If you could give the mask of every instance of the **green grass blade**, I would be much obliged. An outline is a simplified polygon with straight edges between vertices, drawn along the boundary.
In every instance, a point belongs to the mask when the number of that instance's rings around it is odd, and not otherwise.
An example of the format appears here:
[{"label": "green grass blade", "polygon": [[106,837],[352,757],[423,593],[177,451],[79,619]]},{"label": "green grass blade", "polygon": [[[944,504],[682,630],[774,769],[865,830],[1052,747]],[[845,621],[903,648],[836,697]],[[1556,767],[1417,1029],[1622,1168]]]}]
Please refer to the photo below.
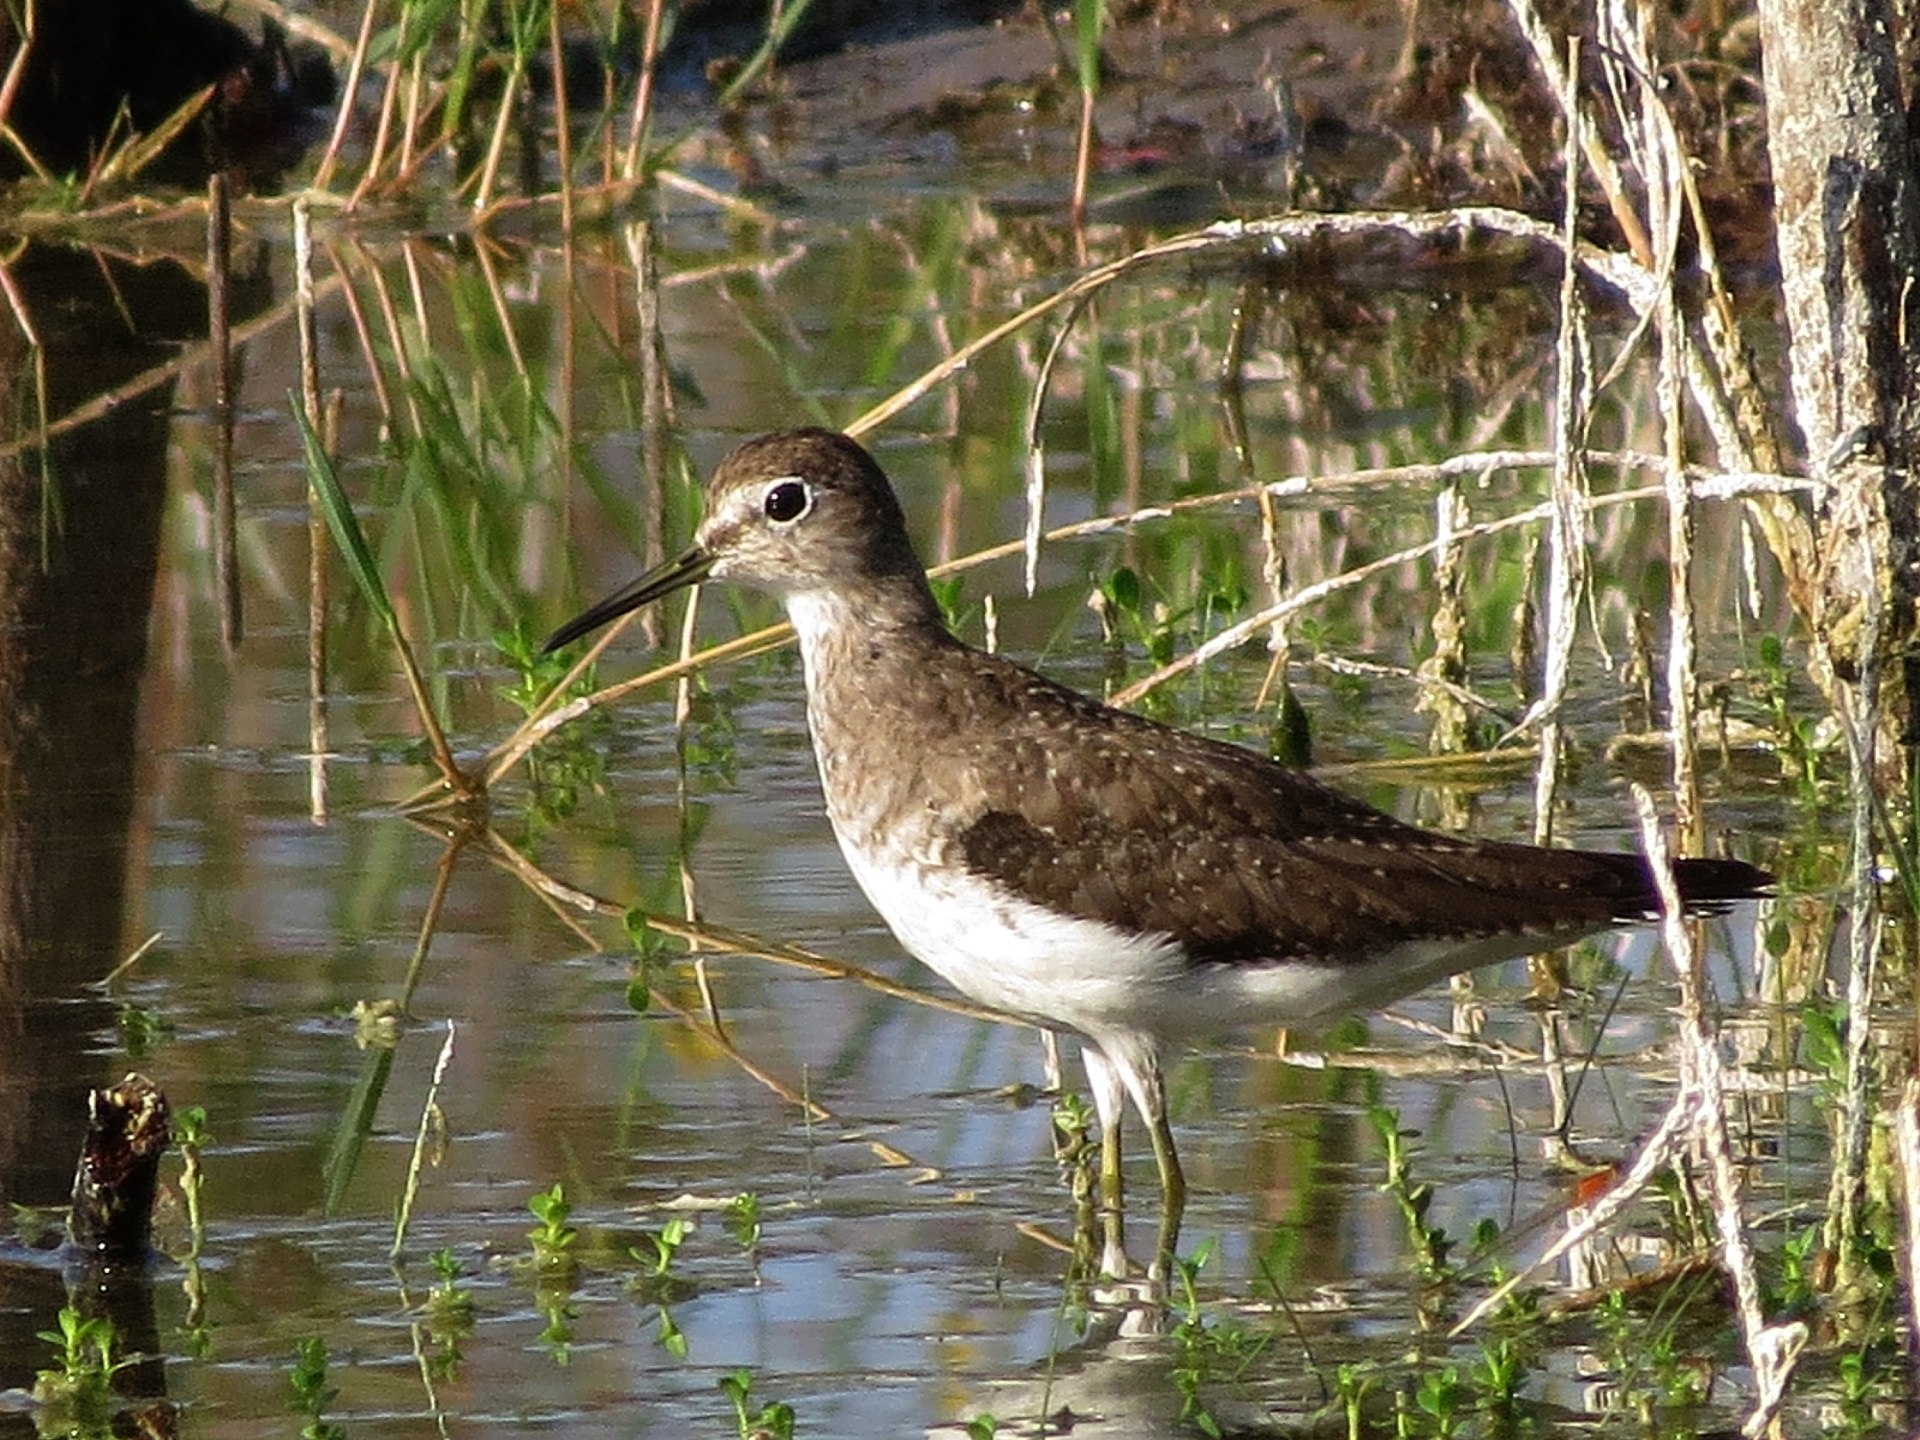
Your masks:
[{"label": "green grass blade", "polygon": [[1100,87],[1099,47],[1105,14],[1105,0],[1076,0],[1075,9],[1077,79],[1080,90],[1087,96],[1097,95]]},{"label": "green grass blade", "polygon": [[323,1165],[324,1194],[323,1215],[332,1216],[340,1214],[393,1069],[395,1050],[391,1044],[374,1045],[363,1058],[362,1069],[349,1100],[337,1123]]},{"label": "green grass blade", "polygon": [[356,582],[370,606],[391,632],[398,630],[398,620],[370,548],[351,505],[341,487],[332,462],[297,398],[289,394],[289,409],[299,426],[304,448],[310,486],[320,502],[328,527]]},{"label": "green grass blade", "polygon": [[720,93],[714,102],[716,109],[723,111],[756,80],[777,55],[781,47],[798,26],[811,4],[811,0],[790,0],[771,20],[761,45]]}]

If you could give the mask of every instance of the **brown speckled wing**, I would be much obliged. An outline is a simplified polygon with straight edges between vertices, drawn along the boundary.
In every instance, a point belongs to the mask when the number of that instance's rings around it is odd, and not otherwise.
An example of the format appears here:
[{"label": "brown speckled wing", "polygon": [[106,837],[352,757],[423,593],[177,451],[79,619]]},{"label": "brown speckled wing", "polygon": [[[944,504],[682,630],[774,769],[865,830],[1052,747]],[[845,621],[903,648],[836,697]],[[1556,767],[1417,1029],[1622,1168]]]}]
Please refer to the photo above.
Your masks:
[{"label": "brown speckled wing", "polygon": [[[1014,671],[1002,696],[1025,712],[1022,726],[1004,730],[992,762],[974,771],[981,791],[978,814],[958,837],[960,855],[971,870],[1049,908],[1122,928],[1171,936],[1197,961],[1351,960],[1402,941],[1594,928],[1653,909],[1653,892],[1644,863],[1636,856],[1475,842],[1419,830],[1252,752],[1103,708],[1029,673]],[[1750,894],[1765,875],[1736,861],[1683,861],[1681,883],[1700,900]]]}]

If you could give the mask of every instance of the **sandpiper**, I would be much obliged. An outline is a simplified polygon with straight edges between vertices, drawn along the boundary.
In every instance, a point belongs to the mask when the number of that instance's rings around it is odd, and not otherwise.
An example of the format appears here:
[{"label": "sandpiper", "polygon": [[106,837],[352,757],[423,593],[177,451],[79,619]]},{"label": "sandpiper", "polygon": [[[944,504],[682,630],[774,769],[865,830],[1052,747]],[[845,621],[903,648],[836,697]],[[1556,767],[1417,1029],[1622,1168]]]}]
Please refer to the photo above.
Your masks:
[{"label": "sandpiper", "polygon": [[[1051,1030],[1078,1034],[1102,1132],[1103,1267],[1125,1274],[1119,1138],[1128,1100],[1150,1134],[1164,1196],[1154,1271],[1172,1257],[1186,1190],[1166,1112],[1161,1060],[1171,1046],[1246,1025],[1304,1025],[1386,1001],[1447,974],[1547,948],[1659,909],[1649,871],[1640,857],[1478,840],[1418,829],[1256,753],[1114,709],[960,640],[946,628],[887,475],[853,439],[823,429],[770,433],[734,449],[707,482],[705,515],[691,547],[554,632],[550,651],[635,608],[709,576],[739,581],[781,598],[802,650],[809,726],[831,825],[855,879],[905,948],[971,998]],[[1685,903],[1706,906],[1757,895],[1772,882],[1766,871],[1734,859],[1681,859],[1675,877]]]}]

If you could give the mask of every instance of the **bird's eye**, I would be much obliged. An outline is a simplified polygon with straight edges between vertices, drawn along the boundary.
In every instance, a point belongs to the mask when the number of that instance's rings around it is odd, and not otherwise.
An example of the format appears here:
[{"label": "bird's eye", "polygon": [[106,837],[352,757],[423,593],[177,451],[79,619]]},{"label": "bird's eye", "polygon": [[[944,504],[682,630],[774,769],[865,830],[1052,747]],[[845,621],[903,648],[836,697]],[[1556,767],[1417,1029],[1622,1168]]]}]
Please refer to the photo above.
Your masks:
[{"label": "bird's eye", "polygon": [[769,487],[763,499],[764,512],[771,521],[783,524],[790,523],[800,518],[811,508],[812,495],[808,486],[800,480],[783,480]]}]

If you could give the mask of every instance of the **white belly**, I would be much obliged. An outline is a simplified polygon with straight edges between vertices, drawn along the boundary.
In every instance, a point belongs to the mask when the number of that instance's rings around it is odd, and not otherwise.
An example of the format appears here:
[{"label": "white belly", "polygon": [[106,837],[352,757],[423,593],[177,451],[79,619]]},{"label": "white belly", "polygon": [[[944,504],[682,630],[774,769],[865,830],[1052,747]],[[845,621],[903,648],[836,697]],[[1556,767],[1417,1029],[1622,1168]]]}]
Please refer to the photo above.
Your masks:
[{"label": "white belly", "polygon": [[842,852],[858,884],[905,949],[974,1001],[1046,1026],[1096,1034],[1111,1028],[1143,1029],[1134,1016],[1144,992],[1171,985],[1183,969],[1178,949],[1164,942],[1130,936],[1100,923],[1065,917],[992,889],[985,881],[963,870],[904,861],[885,865],[874,863],[842,838]]},{"label": "white belly", "polygon": [[[906,950],[974,1001],[1049,1028],[1072,1030],[1099,1040],[1127,1035],[1163,1042],[1205,1037],[1244,1027],[1274,1024],[1307,1025],[1403,994],[1480,958],[1461,953],[1478,947],[1443,941],[1403,946],[1366,961],[1330,963],[1294,961],[1192,965],[1168,938],[1129,934],[1099,922],[1067,917],[996,890],[965,870],[906,862],[878,865],[842,840],[842,853],[861,888]],[[1488,960],[1515,953],[1510,940]]]},{"label": "white belly", "polygon": [[1192,964],[1169,938],[1125,933],[1099,922],[1065,916],[1005,893],[960,868],[907,861],[878,865],[842,839],[842,852],[858,884],[904,947],[972,1000],[1048,1028],[1073,1030],[1102,1043],[1145,1040],[1152,1045],[1216,1036],[1248,1026],[1283,1025],[1307,1027],[1392,1001],[1452,973],[1565,943],[1570,936],[1508,936],[1407,942],[1365,959],[1321,962],[1300,959]]}]

